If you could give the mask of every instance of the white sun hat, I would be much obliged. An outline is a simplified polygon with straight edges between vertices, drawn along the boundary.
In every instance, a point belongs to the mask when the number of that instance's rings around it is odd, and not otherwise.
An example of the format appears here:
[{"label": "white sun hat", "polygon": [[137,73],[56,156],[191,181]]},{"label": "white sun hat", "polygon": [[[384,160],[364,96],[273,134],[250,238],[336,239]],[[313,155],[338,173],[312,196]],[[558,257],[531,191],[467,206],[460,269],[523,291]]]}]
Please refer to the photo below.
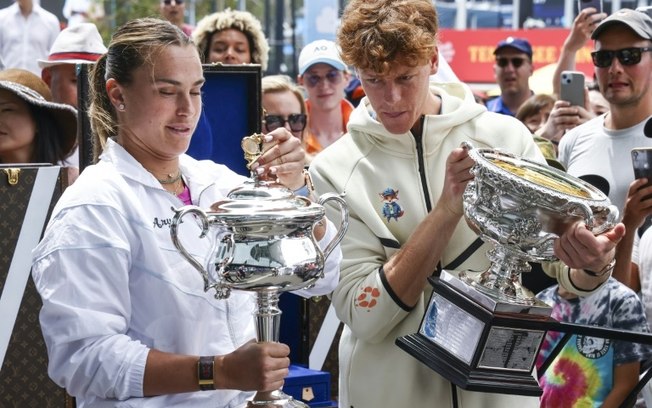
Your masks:
[{"label": "white sun hat", "polygon": [[47,60],[38,59],[38,64],[42,69],[56,65],[64,64],[93,63],[106,53],[107,49],[104,45],[103,40],[94,23],[81,23],[74,26],[66,28],[59,33],[52,46]]}]

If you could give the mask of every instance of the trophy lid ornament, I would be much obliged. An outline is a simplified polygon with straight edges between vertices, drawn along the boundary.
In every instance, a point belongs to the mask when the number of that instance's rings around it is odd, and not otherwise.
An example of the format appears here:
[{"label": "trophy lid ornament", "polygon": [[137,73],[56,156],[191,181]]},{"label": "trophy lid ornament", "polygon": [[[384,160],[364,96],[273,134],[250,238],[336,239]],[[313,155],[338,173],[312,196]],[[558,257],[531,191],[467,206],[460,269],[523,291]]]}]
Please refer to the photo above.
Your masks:
[{"label": "trophy lid ornament", "polygon": [[256,133],[249,136],[244,137],[241,141],[241,146],[243,150],[245,159],[247,162],[247,168],[250,169],[252,163],[256,161],[263,153],[263,149],[264,135],[262,134]]}]

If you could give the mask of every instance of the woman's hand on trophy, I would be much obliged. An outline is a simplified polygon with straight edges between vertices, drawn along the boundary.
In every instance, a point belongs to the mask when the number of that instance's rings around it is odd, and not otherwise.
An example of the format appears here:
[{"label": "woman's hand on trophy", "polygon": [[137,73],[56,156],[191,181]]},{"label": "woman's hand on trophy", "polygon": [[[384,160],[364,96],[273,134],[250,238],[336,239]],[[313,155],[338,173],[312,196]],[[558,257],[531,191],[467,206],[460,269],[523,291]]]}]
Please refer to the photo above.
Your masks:
[{"label": "woman's hand on trophy", "polygon": [[233,389],[245,391],[271,391],[279,389],[283,386],[284,379],[289,373],[290,360],[289,356],[290,350],[288,346],[282,343],[270,342],[257,342],[253,339],[229,354],[216,357],[214,372],[214,379],[217,389]]},{"label": "woman's hand on trophy", "polygon": [[471,174],[470,169],[475,163],[465,148],[461,147],[453,150],[449,155],[446,162],[446,173],[441,196],[437,205],[441,206],[449,212],[456,216],[463,216],[463,208],[462,199],[464,191],[468,182],[472,180],[474,176]]},{"label": "woman's hand on trophy", "polygon": [[295,137],[284,127],[280,127],[269,133],[264,136],[263,149],[263,153],[251,166],[251,171],[256,171],[261,179],[267,179],[276,177],[278,181],[290,189],[295,190],[302,187],[305,183],[303,172],[305,161],[305,154],[301,140]]}]

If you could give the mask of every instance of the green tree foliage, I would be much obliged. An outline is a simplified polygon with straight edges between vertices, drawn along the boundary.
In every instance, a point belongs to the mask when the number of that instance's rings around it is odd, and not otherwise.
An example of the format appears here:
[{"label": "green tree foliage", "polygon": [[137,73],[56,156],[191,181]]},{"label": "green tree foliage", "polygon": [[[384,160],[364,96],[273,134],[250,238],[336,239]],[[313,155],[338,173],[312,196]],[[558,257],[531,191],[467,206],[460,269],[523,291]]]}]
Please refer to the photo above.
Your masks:
[{"label": "green tree foliage", "polygon": [[[160,0],[104,0],[106,16],[102,21],[96,22],[106,45],[110,40],[111,34],[115,28],[134,18],[149,17],[160,17],[159,10],[159,6]],[[195,11],[196,21],[198,21],[204,16],[213,12],[226,8],[237,9],[240,2],[237,0],[196,0],[195,5]],[[262,21],[264,17],[264,1],[250,1],[246,2],[247,10],[253,14]],[[186,0],[186,10],[189,11],[191,6],[191,0]]]}]

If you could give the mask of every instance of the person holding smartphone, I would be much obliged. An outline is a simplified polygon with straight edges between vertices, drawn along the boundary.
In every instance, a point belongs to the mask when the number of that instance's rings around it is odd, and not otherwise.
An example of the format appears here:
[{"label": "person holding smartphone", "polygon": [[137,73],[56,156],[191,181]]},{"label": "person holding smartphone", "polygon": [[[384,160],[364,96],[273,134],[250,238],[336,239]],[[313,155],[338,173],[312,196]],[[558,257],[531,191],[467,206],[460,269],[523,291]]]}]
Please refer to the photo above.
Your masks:
[{"label": "person holding smartphone", "polygon": [[634,177],[631,166],[616,166],[615,160],[630,156],[631,148],[652,145],[652,140],[644,135],[644,127],[647,120],[652,114],[652,35],[652,18],[644,13],[629,9],[621,9],[602,21],[591,34],[595,42],[594,50],[591,54],[597,80],[600,90],[609,104],[609,112],[602,116],[597,117],[567,132],[560,144],[559,158],[571,174],[577,177],[588,175],[598,175],[606,180],[610,200],[622,211],[627,195],[628,187]]},{"label": "person holding smartphone", "polygon": [[618,246],[615,277],[625,283],[629,281],[629,260],[635,231],[640,223],[631,211],[633,203],[624,204],[633,197],[629,187],[634,178],[632,165],[625,166],[621,162],[625,157],[629,160],[631,149],[637,147],[652,146],[652,138],[645,136],[645,125],[652,115],[652,40],[652,18],[645,13],[629,9],[621,9],[603,20],[590,35],[595,41],[594,50],[591,54],[598,86],[609,104],[610,111],[568,131],[561,140],[559,147],[559,160],[573,176],[592,179],[607,193],[612,203],[617,206],[623,215],[622,220],[628,232]]},{"label": "person holding smartphone", "polygon": [[[594,29],[608,15],[594,7],[590,7],[591,3],[579,0],[578,5],[579,12],[573,23],[568,36],[564,41],[553,77],[553,95],[561,96],[562,72],[575,70],[576,64],[576,56],[589,40]],[[596,115],[591,108],[590,96],[585,92],[584,103],[573,103],[560,97],[555,104],[545,125],[538,131],[537,136],[550,140],[558,148],[560,140],[566,131],[586,122]]]}]

